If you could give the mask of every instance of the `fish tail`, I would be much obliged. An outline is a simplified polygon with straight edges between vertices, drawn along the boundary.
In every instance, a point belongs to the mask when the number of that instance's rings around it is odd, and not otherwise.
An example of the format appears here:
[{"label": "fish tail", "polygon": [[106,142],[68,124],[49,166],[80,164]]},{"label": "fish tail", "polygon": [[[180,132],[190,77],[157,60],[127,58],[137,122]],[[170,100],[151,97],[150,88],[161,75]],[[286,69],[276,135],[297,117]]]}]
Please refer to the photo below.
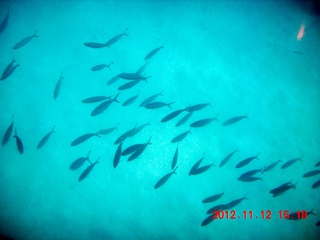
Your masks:
[{"label": "fish tail", "polygon": [[118,97],[120,93],[118,93],[113,100],[114,101],[120,103],[117,99],[117,97]]},{"label": "fish tail", "polygon": [[217,118],[220,112],[218,112],[214,118],[213,120],[215,120],[219,122],[221,121],[218,119]]},{"label": "fish tail", "polygon": [[308,212],[308,214],[317,215],[313,212],[314,208],[313,208],[312,210]]},{"label": "fish tail", "polygon": [[40,36],[36,35],[37,31],[38,30],[36,30],[33,35],[33,37],[38,37]]},{"label": "fish tail", "polygon": [[171,109],[173,108],[170,106],[176,102],[172,102],[166,105]]}]

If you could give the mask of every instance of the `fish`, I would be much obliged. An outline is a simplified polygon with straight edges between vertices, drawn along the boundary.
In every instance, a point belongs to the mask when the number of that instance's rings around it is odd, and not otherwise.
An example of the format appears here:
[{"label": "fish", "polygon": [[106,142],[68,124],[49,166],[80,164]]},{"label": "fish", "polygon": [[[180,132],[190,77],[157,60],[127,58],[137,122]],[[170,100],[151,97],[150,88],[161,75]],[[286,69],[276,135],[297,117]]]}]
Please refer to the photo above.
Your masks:
[{"label": "fish", "polygon": [[[143,80],[134,80],[129,82],[128,82],[118,87],[118,90],[124,90],[129,89],[133,87],[138,84],[138,83],[142,81]],[[144,81],[146,81],[145,79]]]},{"label": "fish", "polygon": [[109,134],[115,130],[118,130],[118,128],[117,128],[119,124],[119,123],[114,127],[105,129],[101,129],[98,133],[100,135],[104,135]]},{"label": "fish", "polygon": [[95,133],[90,133],[82,135],[74,140],[71,144],[71,146],[75,146],[81,144],[79,143],[83,143],[83,142],[88,140],[89,139],[94,136],[100,137],[99,132]]},{"label": "fish", "polygon": [[123,143],[121,142],[118,147],[115,154],[113,162],[113,167],[116,168],[120,161],[120,160],[122,153],[122,147]]},{"label": "fish", "polygon": [[205,126],[209,124],[213,121],[215,121],[213,120],[220,121],[217,118],[218,114],[213,118],[208,118],[199,120],[194,122],[190,124],[190,127],[196,128]]},{"label": "fish", "polygon": [[221,193],[217,194],[216,194],[208,197],[203,200],[202,199],[202,203],[210,203],[216,201],[221,198],[224,194],[224,192]]},{"label": "fish", "polygon": [[293,184],[290,182],[292,181],[285,183],[269,191],[269,193],[273,194],[273,197],[276,197],[282,194],[292,188],[296,189],[295,188],[297,187],[295,187],[297,183]]},{"label": "fish", "polygon": [[91,165],[91,161],[89,160],[89,156],[91,151],[89,151],[86,157],[81,157],[77,159],[70,165],[69,169],[71,170],[75,170],[79,168],[87,161],[89,161],[89,162]]},{"label": "fish", "polygon": [[203,157],[196,162],[190,170],[189,172],[189,176],[194,174],[192,173],[197,170],[195,169],[199,169],[197,168],[199,167],[201,163],[204,158],[205,152],[203,156]]},{"label": "fish", "polygon": [[240,162],[234,167],[239,168],[240,168],[250,163],[252,160],[257,159],[258,159],[258,157],[260,153],[259,152],[256,156],[250,157],[245,159]]},{"label": "fish", "polygon": [[139,94],[138,96],[139,92],[138,90],[138,94],[132,97],[131,97],[124,102],[123,102],[122,106],[127,106],[133,103],[133,101],[134,103],[137,98],[138,98]]},{"label": "fish", "polygon": [[187,108],[183,108],[185,109],[180,109],[173,112],[172,112],[164,117],[161,121],[162,122],[166,122],[170,120],[171,120],[176,117],[184,111],[186,111]]},{"label": "fish", "polygon": [[312,185],[312,189],[315,189],[320,186],[320,179],[317,181]]},{"label": "fish", "polygon": [[154,49],[146,55],[144,59],[147,60],[153,57],[160,49],[164,48],[163,45],[159,47]]},{"label": "fish", "polygon": [[284,163],[281,167],[281,169],[283,169],[287,168],[299,160],[302,161],[303,154],[302,156],[294,159],[292,159]]},{"label": "fish", "polygon": [[93,103],[100,102],[106,100],[111,99],[111,96],[93,96],[95,97],[90,97],[83,100],[82,99],[82,103]]},{"label": "fish", "polygon": [[117,139],[114,143],[114,145],[119,144],[119,143],[124,141],[132,132],[133,131],[135,130],[136,126],[135,124],[134,128],[131,129],[125,132],[117,138]]},{"label": "fish", "polygon": [[119,93],[113,98],[103,102],[99,105],[91,112],[90,116],[95,116],[102,113],[114,102],[121,103],[117,100],[117,96],[118,97],[120,93]]},{"label": "fish", "polygon": [[104,43],[89,42],[85,42],[84,45],[91,48],[103,48],[108,46]]},{"label": "fish", "polygon": [[[284,219],[291,220],[297,220],[306,219],[299,216],[301,216],[301,212],[299,210],[299,214],[298,212],[296,212],[289,214],[290,215],[286,218]],[[312,215],[316,215],[313,211],[314,209],[311,210],[311,211],[307,212],[307,216],[308,218],[310,213]]]},{"label": "fish", "polygon": [[126,149],[121,152],[121,155],[124,156],[131,154],[136,151],[140,148],[144,146],[144,144],[136,144],[132,145],[126,148]]},{"label": "fish", "polygon": [[239,177],[238,180],[244,182],[251,182],[255,181],[260,180],[262,181],[262,177],[246,176],[248,177]]},{"label": "fish", "polygon": [[193,112],[190,112],[188,113],[182,118],[177,122],[175,126],[178,127],[185,123],[187,121],[188,121],[191,116],[192,116]]},{"label": "fish", "polygon": [[50,137],[52,133],[56,133],[54,131],[55,125],[54,125],[51,131],[48,133],[42,138],[37,146],[37,149],[39,149],[43,147],[46,142],[47,142]]},{"label": "fish", "polygon": [[316,226],[320,226],[320,222],[319,220],[316,224]]},{"label": "fish", "polygon": [[2,146],[6,145],[10,138],[13,130],[14,120],[14,115],[12,115],[12,121],[11,123],[7,129],[3,137],[2,142]]},{"label": "fish", "polygon": [[3,80],[7,78],[14,72],[16,68],[20,66],[20,64],[19,63],[14,66],[13,67],[13,63],[16,61],[14,60],[10,63],[9,64],[3,72],[1,76],[0,80]]},{"label": "fish", "polygon": [[244,173],[239,177],[241,178],[245,178],[250,177],[259,172],[263,173],[263,169],[266,167],[262,167],[261,169],[256,169],[248,171]]},{"label": "fish", "polygon": [[96,65],[90,69],[92,70],[90,71],[99,71],[107,67],[107,69],[108,67],[110,71],[111,70],[110,66],[115,62],[111,62],[110,64],[100,64]]},{"label": "fish", "polygon": [[155,184],[154,189],[158,189],[160,187],[165,184],[172,175],[173,174],[177,174],[176,171],[178,167],[178,165],[173,171],[165,175]]},{"label": "fish", "polygon": [[320,166],[320,161],[316,163],[315,166],[316,167]]},{"label": "fish", "polygon": [[162,92],[152,95],[144,100],[143,100],[139,106],[142,107],[143,107],[147,104],[152,102],[159,96],[163,96],[163,91],[160,91]]},{"label": "fish", "polygon": [[23,154],[24,150],[23,144],[20,138],[17,134],[17,130],[15,128],[15,135],[12,137],[16,138],[16,143],[18,150],[20,154]]},{"label": "fish", "polygon": [[189,112],[193,112],[201,110],[208,106],[212,106],[211,103],[202,103],[200,104],[196,104],[189,107],[188,107],[187,111]]},{"label": "fish", "polygon": [[168,103],[160,102],[152,102],[147,104],[144,107],[148,109],[155,109],[165,107],[167,106],[168,107],[172,110],[171,105],[175,103],[175,102]]},{"label": "fish", "polygon": [[227,120],[222,123],[222,126],[225,126],[233,124],[245,118],[246,119],[248,119],[247,115],[243,115],[245,116],[239,116],[231,118]]},{"label": "fish", "polygon": [[90,173],[94,167],[95,165],[99,163],[98,160],[100,159],[100,155],[97,160],[93,163],[88,166],[82,173],[78,179],[79,182],[86,178]]},{"label": "fish", "polygon": [[119,77],[126,80],[146,80],[152,76],[148,76],[146,77],[136,73],[128,73],[122,72],[124,73],[119,74]]},{"label": "fish", "polygon": [[122,37],[123,36],[128,36],[128,34],[126,33],[128,29],[127,27],[123,33],[116,36],[112,38],[106,42],[106,46],[108,47],[113,44],[120,40]]},{"label": "fish", "polygon": [[215,220],[214,215],[216,215],[211,213],[214,211],[210,212],[211,214],[202,221],[201,226],[205,226],[209,224],[210,223]]},{"label": "fish", "polygon": [[272,163],[263,169],[263,172],[265,172],[269,171],[275,167],[278,163],[282,162],[282,161],[280,158],[279,160]]},{"label": "fish", "polygon": [[146,123],[134,128],[130,133],[128,136],[130,138],[132,137],[138,133],[146,127],[146,126],[151,125],[150,122],[150,121],[147,123]]},{"label": "fish", "polygon": [[197,175],[202,173],[206,171],[212,167],[212,166],[216,166],[215,165],[214,163],[210,164],[209,164],[196,169],[190,174],[193,175]]},{"label": "fish", "polygon": [[120,79],[119,75],[121,75],[119,74],[117,75],[116,75],[110,79],[107,83],[107,85],[110,85],[114,83]]},{"label": "fish", "polygon": [[245,197],[248,195],[246,194],[247,195],[243,197],[232,201],[227,204],[228,205],[228,209],[232,209],[233,208],[242,202],[244,200],[249,198]]},{"label": "fish", "polygon": [[153,136],[151,136],[148,141],[149,142],[147,142],[140,147],[134,152],[132,153],[128,159],[128,161],[131,161],[139,157],[144,151],[149,144],[151,144],[151,142],[150,142],[152,137]]},{"label": "fish", "polygon": [[178,146],[177,146],[174,154],[171,166],[172,171],[176,166],[178,158]]},{"label": "fish", "polygon": [[217,205],[208,209],[206,213],[209,214],[211,214],[215,211],[220,211],[221,209],[221,211],[229,209],[229,205],[227,204],[220,204],[218,205]]},{"label": "fish", "polygon": [[13,49],[15,50],[20,48],[27,44],[30,40],[36,37],[40,37],[36,35],[37,31],[35,31],[33,35],[25,38],[19,41],[19,42],[14,45]]},{"label": "fish", "polygon": [[147,66],[150,62],[147,62],[139,68],[135,73],[135,74],[139,74],[143,73],[143,72]]},{"label": "fish", "polygon": [[7,4],[7,13],[3,20],[1,21],[0,28],[0,34],[3,32],[6,27],[8,23],[9,15],[9,7]]},{"label": "fish", "polygon": [[320,170],[314,170],[309,172],[308,172],[303,175],[304,176],[301,176],[305,178],[314,176],[320,174]]},{"label": "fish", "polygon": [[54,99],[57,99],[58,96],[60,91],[62,80],[63,79],[64,79],[62,75],[64,73],[62,72],[61,71],[61,75],[59,79],[56,84],[54,91],[54,97],[53,95]]},{"label": "fish", "polygon": [[182,141],[190,132],[191,135],[191,130],[189,130],[187,131],[182,133],[178,135],[171,140],[171,143],[174,143]]},{"label": "fish", "polygon": [[234,151],[228,154],[221,162],[219,166],[220,167],[221,167],[227,163],[233,155],[237,152],[239,152],[238,147],[234,150]]}]

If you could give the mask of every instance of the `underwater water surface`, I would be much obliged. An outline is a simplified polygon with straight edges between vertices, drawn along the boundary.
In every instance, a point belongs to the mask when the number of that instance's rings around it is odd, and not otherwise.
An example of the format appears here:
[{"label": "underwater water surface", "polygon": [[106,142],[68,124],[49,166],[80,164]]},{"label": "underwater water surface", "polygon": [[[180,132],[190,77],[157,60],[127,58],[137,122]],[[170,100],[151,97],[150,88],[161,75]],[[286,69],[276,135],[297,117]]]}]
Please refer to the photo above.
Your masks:
[{"label": "underwater water surface", "polygon": [[[320,18],[312,9],[312,2],[281,1],[86,1],[0,1],[0,54],[0,72],[4,79],[0,81],[0,131],[2,142],[13,121],[11,134],[0,148],[0,234],[16,239],[289,239],[319,239],[320,199],[319,175],[303,177],[307,172],[320,170],[316,165],[320,160]],[[143,152],[136,159],[128,161],[129,155],[120,157],[120,162],[114,168],[116,154],[135,144],[142,144],[135,149]],[[225,207],[224,216],[205,225],[207,210],[218,205],[217,209]],[[290,213],[304,210],[309,212],[306,219],[288,220],[283,217],[285,209]],[[98,96],[112,97],[110,103],[108,99],[94,103],[82,103],[84,99]],[[140,102],[155,94],[159,94],[148,107],[140,107]],[[164,117],[177,110],[181,110],[176,117],[166,122],[160,122]],[[71,171],[70,165],[81,156],[83,165]],[[222,193],[221,197],[210,203],[202,203],[205,198]],[[130,137],[122,139],[122,145],[113,143],[124,133],[130,131]],[[122,90],[118,88],[139,78],[135,86]],[[103,101],[106,109],[96,115],[92,113]],[[239,180],[240,175],[256,169],[261,171]],[[187,136],[182,140],[172,144],[172,139],[183,133]],[[262,173],[265,167],[281,159],[273,169]],[[191,117],[183,124],[176,126],[177,122],[190,113]],[[237,169],[237,163],[252,157],[250,162]],[[74,143],[78,137],[89,133],[88,139]],[[269,191],[280,188],[279,196],[274,196]],[[99,130],[115,128],[112,132],[105,134]],[[196,174],[202,166],[207,166],[207,171]],[[221,167],[221,162],[231,153],[229,160]],[[289,168],[280,166],[293,159]],[[177,156],[177,164],[172,167],[173,156]],[[111,79],[118,75],[122,76],[113,83]],[[137,133],[137,128],[145,124],[144,128]],[[202,158],[202,163],[193,167]],[[137,74],[141,66],[146,67]],[[90,162],[84,159],[88,154]]]}]

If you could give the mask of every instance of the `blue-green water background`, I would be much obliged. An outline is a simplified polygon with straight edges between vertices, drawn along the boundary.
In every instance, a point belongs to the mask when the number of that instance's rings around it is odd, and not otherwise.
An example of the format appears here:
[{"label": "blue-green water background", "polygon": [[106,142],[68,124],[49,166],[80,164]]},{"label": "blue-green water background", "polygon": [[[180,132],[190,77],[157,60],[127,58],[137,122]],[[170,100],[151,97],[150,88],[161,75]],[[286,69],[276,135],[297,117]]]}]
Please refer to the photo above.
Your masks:
[{"label": "blue-green water background", "polygon": [[[315,226],[320,214],[320,189],[311,189],[311,185],[320,177],[302,178],[303,173],[315,169],[314,164],[319,161],[320,124],[320,69],[320,23],[316,22],[298,42],[297,37],[301,25],[305,23],[306,28],[319,19],[308,11],[304,4],[281,1],[67,1],[7,1],[0,4],[0,19],[7,13],[6,5],[10,4],[10,15],[7,28],[0,36],[1,72],[14,57],[21,66],[7,79],[0,83],[0,124],[1,138],[11,122],[11,115],[26,151],[22,156],[17,151],[14,138],[4,147],[0,147],[0,233],[19,239],[280,239],[318,239],[320,228]],[[144,55],[163,44],[163,48],[150,61],[145,73],[151,76],[147,84],[143,82],[136,87],[120,93],[118,100],[122,102],[141,91],[136,102],[127,108],[115,103],[102,115],[91,117],[90,113],[95,106],[81,103],[83,98],[99,95],[116,95],[120,81],[107,87],[106,82],[118,73],[136,71],[144,62]],[[193,131],[179,146],[178,172],[161,188],[154,190],[154,185],[162,176],[171,171],[171,161],[177,144],[169,143],[173,137],[189,129],[188,125],[195,120],[214,116],[218,111],[221,122],[233,116],[248,114],[249,119],[228,127],[222,127],[219,121]],[[159,100],[172,103],[175,110],[191,104],[211,102],[212,106],[194,114],[188,123],[178,128],[174,126],[178,119],[167,123],[160,123],[161,119],[170,112],[169,108],[150,110],[137,107],[143,99],[162,90],[164,95]],[[248,199],[234,209],[239,213],[252,210],[256,216],[263,210],[272,210],[272,220],[256,219],[217,220],[204,227],[199,225],[208,216],[204,213],[212,206],[242,197],[248,193]],[[124,143],[124,147],[137,143],[145,143],[152,135],[152,143],[138,159],[128,163],[125,157],[115,170],[111,164],[117,147],[113,143],[118,136],[138,123],[147,123],[150,119],[152,125]],[[263,176],[263,181],[246,183],[236,180],[244,171],[263,167],[281,158],[288,160],[302,155],[304,160],[282,171],[279,166]],[[222,168],[215,167],[198,176],[188,176],[189,169],[206,152],[204,165],[216,160],[216,165],[238,146],[240,151]],[[93,162],[101,154],[100,162],[85,180],[79,183],[78,178],[84,168],[74,171],[69,170],[70,164],[79,157],[86,155],[90,149]],[[75,148],[70,146],[71,141],[82,134],[114,126],[120,121],[119,130],[100,138],[93,138]],[[290,221],[279,219],[278,210],[312,210],[319,216],[309,216],[308,220]],[[104,42],[127,29],[129,37],[125,36],[109,48],[93,49],[83,46],[84,42]],[[297,187],[274,199],[269,190],[290,180],[298,182]],[[23,38],[32,35],[36,29],[39,36],[18,50],[12,50],[13,45]],[[260,157],[241,170],[233,168],[241,160],[261,152]],[[54,126],[56,131],[41,150],[36,150],[37,143]],[[223,191],[225,195],[213,205],[200,202],[206,197]],[[64,77],[58,99],[53,101],[53,90],[62,70]],[[113,62],[111,70],[105,69],[99,72],[89,70],[95,64]],[[295,50],[304,54],[294,54]]]}]

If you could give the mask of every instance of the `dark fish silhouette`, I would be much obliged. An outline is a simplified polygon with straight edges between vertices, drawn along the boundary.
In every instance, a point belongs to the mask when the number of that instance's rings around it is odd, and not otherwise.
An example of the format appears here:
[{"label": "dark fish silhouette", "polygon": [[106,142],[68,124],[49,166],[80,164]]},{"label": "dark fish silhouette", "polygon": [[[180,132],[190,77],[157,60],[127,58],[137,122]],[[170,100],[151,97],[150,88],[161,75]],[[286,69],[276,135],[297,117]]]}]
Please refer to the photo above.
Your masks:
[{"label": "dark fish silhouette", "polygon": [[3,80],[10,76],[15,70],[15,69],[21,65],[18,64],[14,66],[13,65],[15,61],[15,59],[13,59],[7,66],[4,70],[1,76],[0,80]]},{"label": "dark fish silhouette", "polygon": [[189,175],[197,175],[202,173],[208,170],[213,166],[215,166],[215,164],[214,163],[200,167],[198,167],[192,171],[189,172]]},{"label": "dark fish silhouette", "polygon": [[170,120],[171,120],[176,117],[184,111],[186,111],[187,108],[182,109],[178,110],[177,110],[173,112],[172,112],[164,117],[161,121],[162,122],[166,122]]},{"label": "dark fish silhouette", "polygon": [[107,83],[107,85],[110,85],[114,83],[120,79],[119,75],[121,75],[119,74],[117,75],[116,75],[110,79]]},{"label": "dark fish silhouette", "polygon": [[314,189],[320,186],[320,178],[319,180],[315,182],[312,186],[313,190]]},{"label": "dark fish silhouette", "polygon": [[143,100],[139,106],[142,107],[143,107],[147,104],[152,102],[159,96],[163,96],[162,92],[163,92],[162,90],[161,92],[156,94],[152,95],[144,100]]},{"label": "dark fish silhouette", "polygon": [[119,92],[113,99],[109,99],[109,100],[103,102],[99,105],[91,112],[90,116],[95,116],[102,113],[114,102],[120,103],[117,99],[118,95],[119,97]]},{"label": "dark fish silhouette", "polygon": [[139,92],[138,90],[138,94],[132,97],[131,97],[124,102],[123,102],[122,106],[127,106],[133,103],[133,101],[134,103],[137,98],[138,98],[139,94],[138,96]]},{"label": "dark fish silhouette", "polygon": [[12,114],[12,121],[8,128],[7,129],[3,137],[2,142],[2,146],[4,146],[9,140],[11,136],[13,129],[14,121],[14,117]]},{"label": "dark fish silhouette", "polygon": [[123,143],[121,142],[118,147],[115,154],[113,162],[113,167],[116,168],[120,161],[120,160],[122,153],[122,145]]},{"label": "dark fish silhouette", "polygon": [[212,214],[213,210],[210,215],[207,215],[209,216],[205,218],[201,224],[201,226],[205,226],[209,224],[210,223],[216,219],[214,218],[213,218],[215,214]]},{"label": "dark fish silhouette", "polygon": [[208,209],[206,213],[208,214],[212,214],[214,212],[212,211],[217,211],[221,210],[221,211],[229,209],[229,205],[227,204],[221,204],[217,205]]},{"label": "dark fish silhouette", "polygon": [[132,80],[130,81],[137,80],[146,80],[152,76],[150,76],[146,77],[136,73],[128,73],[122,72],[124,73],[119,74],[119,77],[126,80]]},{"label": "dark fish silhouette", "polygon": [[301,176],[305,178],[314,176],[320,174],[320,170],[314,170],[309,172],[308,172],[303,175],[304,176]]},{"label": "dark fish silhouette", "polygon": [[193,112],[190,112],[188,113],[177,122],[175,126],[178,127],[185,123],[185,122],[189,120],[190,117],[192,116]]},{"label": "dark fish silhouette", "polygon": [[151,142],[150,142],[152,137],[150,137],[148,141],[149,142],[147,142],[140,147],[134,152],[132,153],[128,159],[128,161],[131,161],[139,157],[144,151],[149,144],[151,144]]},{"label": "dark fish silhouette", "polygon": [[143,72],[148,64],[150,63],[148,62],[147,62],[138,69],[135,73],[138,74],[144,73]]},{"label": "dark fish silhouette", "polygon": [[260,153],[259,152],[256,156],[250,157],[245,159],[241,161],[234,167],[239,168],[240,168],[250,163],[252,160],[257,159],[258,159],[258,157]]},{"label": "dark fish silhouette", "polygon": [[154,56],[162,47],[163,49],[163,44],[162,46],[154,49],[145,56],[145,60],[147,60]]},{"label": "dark fish silhouette", "polygon": [[134,128],[131,129],[125,132],[117,138],[117,139],[114,143],[114,145],[119,144],[121,142],[122,142],[132,134],[132,130],[133,132],[136,128],[136,124],[134,127]]},{"label": "dark fish silhouette", "polygon": [[114,127],[105,129],[101,129],[98,133],[100,135],[104,135],[109,134],[115,130],[118,130],[118,128],[117,128],[119,124],[119,123]]},{"label": "dark fish silhouette", "polygon": [[302,157],[304,156],[302,156],[298,158],[292,159],[284,163],[281,167],[281,169],[283,169],[287,168],[299,160],[302,161]]},{"label": "dark fish silhouette", "polygon": [[171,176],[173,174],[177,174],[176,171],[178,167],[178,165],[173,171],[165,175],[155,184],[154,189],[156,189],[160,187],[166,183]]},{"label": "dark fish silhouette", "polygon": [[227,163],[233,155],[237,152],[239,152],[238,147],[234,150],[234,151],[228,154],[221,162],[219,166],[220,167],[221,167]]},{"label": "dark fish silhouette", "polygon": [[319,162],[315,164],[315,168],[316,167],[320,166],[320,160]]},{"label": "dark fish silhouette", "polygon": [[131,154],[136,151],[140,148],[144,146],[144,144],[136,144],[132,145],[126,148],[126,149],[122,151],[121,155],[124,156]]},{"label": "dark fish silhouette", "polygon": [[107,67],[108,68],[110,69],[108,70],[111,70],[110,66],[115,62],[111,62],[110,64],[99,64],[91,68],[91,71],[99,71]]},{"label": "dark fish silhouette", "polygon": [[[292,213],[287,216],[289,217],[284,219],[291,220],[299,220],[304,219],[306,218],[301,218],[301,211],[298,212],[300,213],[296,212]],[[310,210],[312,211],[307,212],[307,216],[309,217],[309,214],[313,215],[317,215],[313,213],[313,210],[315,209]]]},{"label": "dark fish silhouette", "polygon": [[203,103],[199,104],[196,104],[189,107],[188,107],[187,111],[190,112],[198,111],[203,109],[204,108],[208,106],[211,106],[211,103]]},{"label": "dark fish silhouette", "polygon": [[265,172],[269,171],[275,167],[278,163],[282,162],[282,161],[280,158],[279,160],[272,163],[263,169],[263,172]]},{"label": "dark fish silhouette", "polygon": [[316,224],[316,226],[320,226],[320,222],[319,220]]},{"label": "dark fish silhouette", "polygon": [[90,133],[82,135],[74,140],[71,144],[71,146],[75,146],[81,144],[79,143],[83,143],[83,142],[88,140],[89,139],[94,136],[100,137],[99,132],[95,133]]},{"label": "dark fish silhouette", "polygon": [[61,72],[61,75],[59,79],[56,84],[54,91],[54,99],[57,99],[58,96],[60,91],[62,80],[63,79],[64,79],[62,75],[63,72]]},{"label": "dark fish silhouette", "polygon": [[215,121],[213,120],[220,121],[217,118],[218,114],[213,118],[208,118],[199,120],[194,122],[190,124],[190,127],[197,128],[197,127],[201,127],[205,126],[209,124],[213,121]]},{"label": "dark fish silhouette", "polygon": [[100,155],[97,160],[93,163],[91,164],[83,171],[78,180],[79,182],[86,178],[90,173],[96,164],[100,162],[97,161],[100,159]]},{"label": "dark fish silhouette", "polygon": [[262,177],[258,178],[260,177],[248,176],[246,177],[239,177],[238,180],[244,182],[251,182],[261,180],[262,182]]},{"label": "dark fish silhouette", "polygon": [[168,107],[172,110],[171,105],[176,102],[167,103],[161,102],[152,102],[147,104],[144,107],[148,109],[155,109],[165,107],[167,106]]},{"label": "dark fish silhouette", "polygon": [[244,200],[249,198],[245,197],[248,195],[246,194],[247,195],[242,198],[237,199],[232,201],[227,204],[228,205],[228,209],[232,209],[243,201]]},{"label": "dark fish silhouette", "polygon": [[[143,80],[137,79],[139,80],[133,80],[122,85],[118,87],[118,90],[124,90],[129,89],[133,87],[138,84],[138,83],[142,81]],[[147,81],[146,78],[144,81],[148,82]]]},{"label": "dark fish silhouette", "polygon": [[245,118],[248,119],[247,115],[243,115],[245,116],[239,116],[231,118],[222,123],[222,126],[225,126],[233,124]]},{"label": "dark fish silhouette", "polygon": [[128,136],[129,138],[132,137],[138,133],[146,127],[146,126],[151,125],[150,122],[150,121],[147,123],[146,123],[134,128],[130,133]]},{"label": "dark fish silhouette", "polygon": [[18,150],[20,154],[23,154],[24,150],[23,144],[20,138],[17,134],[17,130],[15,128],[15,135],[12,137],[16,138],[16,143]]},{"label": "dark fish silhouette", "polygon": [[187,131],[182,133],[178,135],[171,140],[171,143],[174,143],[182,141],[190,132],[191,135],[191,130],[189,130]]},{"label": "dark fish silhouette", "polygon": [[176,166],[178,158],[178,147],[177,145],[173,158],[171,167],[172,171]]},{"label": "dark fish silhouette", "polygon": [[81,101],[84,103],[94,103],[99,102],[110,99],[112,98],[109,96],[93,96],[95,97],[90,97],[83,100]]},{"label": "dark fish silhouette", "polygon": [[224,192],[221,193],[217,194],[216,194],[206,198],[203,200],[202,199],[202,203],[210,203],[216,201],[221,198],[224,194]]},{"label": "dark fish silhouette", "polygon": [[37,31],[35,31],[35,33],[31,36],[25,38],[21,40],[17,43],[14,45],[13,49],[17,49],[22,47],[28,43],[31,39],[35,37],[40,37],[36,35]]},{"label": "dark fish silhouette", "polygon": [[89,151],[86,157],[81,157],[77,159],[70,165],[69,169],[71,170],[75,170],[79,168],[87,161],[91,164],[92,164],[90,160],[89,161],[89,156],[91,151]]},{"label": "dark fish silhouette", "polygon": [[104,43],[89,42],[85,42],[84,45],[91,48],[103,48],[108,46]]},{"label": "dark fish silhouette", "polygon": [[37,146],[37,150],[38,149],[42,148],[45,143],[47,142],[50,137],[52,133],[56,133],[54,131],[55,125],[54,125],[51,131],[48,133],[42,138]]},{"label": "dark fish silhouette", "polygon": [[108,46],[108,47],[113,44],[120,40],[122,37],[123,36],[128,36],[128,34],[126,33],[128,29],[127,27],[123,33],[116,36],[112,38],[106,42],[106,46]]},{"label": "dark fish silhouette", "polygon": [[295,186],[297,183],[296,184],[292,184],[291,181],[286,183],[285,183],[269,191],[272,195],[273,193],[273,197],[276,197],[282,194],[292,188],[296,189],[295,188]]},{"label": "dark fish silhouette", "polygon": [[0,25],[0,34],[3,32],[6,27],[8,23],[9,15],[9,6],[7,6],[7,13],[3,20],[2,21]]},{"label": "dark fish silhouette", "polygon": [[193,173],[197,168],[198,170],[198,166],[199,167],[201,163],[204,158],[205,153],[202,158],[197,161],[190,170],[189,172],[189,176],[194,174]]},{"label": "dark fish silhouette", "polygon": [[256,169],[248,171],[244,173],[240,176],[240,178],[244,178],[251,177],[257,173],[259,172],[263,173],[263,169],[266,167],[264,167],[260,169]]}]

